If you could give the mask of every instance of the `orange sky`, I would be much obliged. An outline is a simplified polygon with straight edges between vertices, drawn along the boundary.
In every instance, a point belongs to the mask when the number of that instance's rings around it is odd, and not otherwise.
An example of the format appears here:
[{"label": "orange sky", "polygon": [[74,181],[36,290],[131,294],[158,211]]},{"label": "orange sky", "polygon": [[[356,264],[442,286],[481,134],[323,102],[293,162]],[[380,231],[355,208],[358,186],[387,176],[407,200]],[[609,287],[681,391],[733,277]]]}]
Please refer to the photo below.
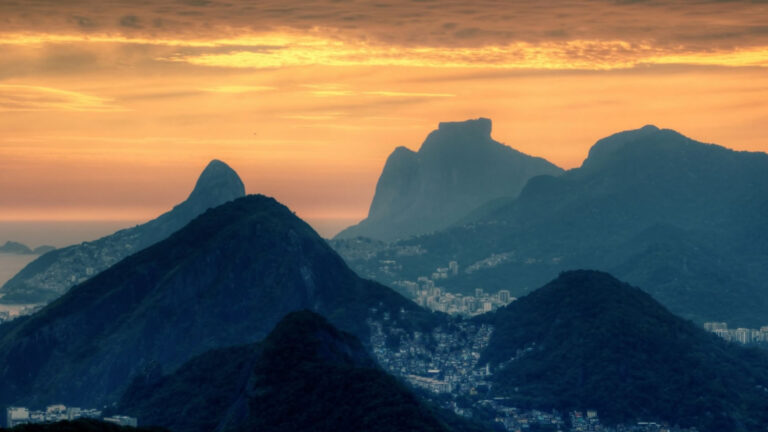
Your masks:
[{"label": "orange sky", "polygon": [[565,168],[578,166],[595,140],[612,133],[650,123],[677,130],[693,138],[737,149],[768,151],[768,3],[751,1],[677,1],[673,2],[571,1],[532,2],[528,1],[258,1],[133,1],[42,0],[34,2],[0,2],[0,220],[141,220],[153,217],[187,196],[199,172],[212,157],[224,160],[239,172],[249,193],[266,193],[283,201],[326,233],[365,216],[378,175],[388,154],[399,144],[416,149],[437,123],[483,116],[494,120],[494,138],[531,155],[542,156]]}]

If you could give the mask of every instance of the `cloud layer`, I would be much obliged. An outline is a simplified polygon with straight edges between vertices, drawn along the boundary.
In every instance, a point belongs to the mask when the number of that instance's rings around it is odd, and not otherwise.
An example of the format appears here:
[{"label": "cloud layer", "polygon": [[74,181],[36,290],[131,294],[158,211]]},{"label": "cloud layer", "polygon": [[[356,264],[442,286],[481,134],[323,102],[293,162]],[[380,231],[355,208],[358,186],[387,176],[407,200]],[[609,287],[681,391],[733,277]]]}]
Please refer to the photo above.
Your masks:
[{"label": "cloud layer", "polygon": [[117,34],[134,37],[177,37],[188,38],[272,32],[287,28],[304,31],[317,28],[340,33],[335,36],[398,45],[436,46],[476,46],[522,42],[534,43],[567,40],[624,40],[634,43],[646,41],[669,46],[678,46],[732,48],[736,46],[765,45],[768,40],[768,25],[764,19],[768,6],[765,1],[747,0],[724,1],[708,0],[648,1],[594,0],[583,1],[563,0],[536,2],[525,0],[479,0],[471,2],[456,0],[351,1],[347,0],[262,0],[257,2],[242,0],[211,1],[205,0],[165,0],[146,2],[111,0],[40,0],[33,2],[19,0],[0,3],[4,31],[41,31],[54,33]]},{"label": "cloud layer", "polygon": [[71,91],[45,87],[24,85],[10,85],[0,84],[0,111],[68,111],[85,112],[90,111],[107,112],[124,110],[110,100],[103,98]]},{"label": "cloud layer", "polygon": [[49,47],[122,45],[144,47],[150,60],[185,62],[193,65],[238,68],[272,68],[315,65],[340,66],[385,66],[575,70],[607,70],[657,64],[677,64],[762,67],[768,65],[768,2],[752,0],[720,1],[610,1],[606,0],[533,2],[520,0],[438,1],[430,0],[387,2],[328,0],[316,1],[244,1],[172,0],[145,2],[109,0],[34,1],[0,2],[0,47],[25,46],[40,50]]}]

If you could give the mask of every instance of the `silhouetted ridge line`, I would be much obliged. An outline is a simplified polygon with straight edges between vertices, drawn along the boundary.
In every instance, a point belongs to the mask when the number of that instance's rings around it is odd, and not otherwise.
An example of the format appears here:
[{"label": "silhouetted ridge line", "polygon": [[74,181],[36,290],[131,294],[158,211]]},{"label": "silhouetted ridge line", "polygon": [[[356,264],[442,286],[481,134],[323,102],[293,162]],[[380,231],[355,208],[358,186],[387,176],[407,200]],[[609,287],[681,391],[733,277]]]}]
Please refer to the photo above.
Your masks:
[{"label": "silhouetted ridge line", "polygon": [[121,230],[113,234],[94,241],[71,246],[47,253],[28,265],[15,276],[4,284],[0,291],[1,301],[5,303],[48,303],[64,293],[72,286],[84,281],[133,253],[137,252],[165,238],[185,225],[194,218],[208,209],[245,195],[245,189],[237,173],[222,161],[212,160],[201,173],[193,190],[185,201],[177,205],[170,211],[149,222],[127,229]]}]

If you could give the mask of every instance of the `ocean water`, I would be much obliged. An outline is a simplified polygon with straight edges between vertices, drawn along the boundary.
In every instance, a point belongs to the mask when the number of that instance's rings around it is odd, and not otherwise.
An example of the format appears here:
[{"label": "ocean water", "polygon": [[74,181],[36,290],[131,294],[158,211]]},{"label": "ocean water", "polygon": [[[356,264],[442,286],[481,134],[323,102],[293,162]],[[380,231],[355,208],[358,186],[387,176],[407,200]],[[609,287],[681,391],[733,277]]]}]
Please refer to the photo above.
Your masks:
[{"label": "ocean water", "polygon": [[57,247],[61,247],[97,239],[121,229],[132,227],[145,221],[113,221],[0,221],[0,244],[4,243],[9,240],[23,243],[32,248],[42,245],[51,245]]}]

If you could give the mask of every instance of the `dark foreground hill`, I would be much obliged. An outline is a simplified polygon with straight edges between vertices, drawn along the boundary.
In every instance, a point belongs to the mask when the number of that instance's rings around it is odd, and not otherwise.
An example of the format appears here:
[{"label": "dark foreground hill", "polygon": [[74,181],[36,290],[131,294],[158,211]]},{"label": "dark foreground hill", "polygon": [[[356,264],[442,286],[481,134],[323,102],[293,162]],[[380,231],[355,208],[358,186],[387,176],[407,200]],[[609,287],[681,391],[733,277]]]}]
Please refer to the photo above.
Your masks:
[{"label": "dark foreground hill", "polygon": [[462,122],[450,122],[440,123],[439,128],[429,134],[417,153],[399,146],[388,158],[378,181],[368,217],[357,225],[349,227],[337,235],[337,239],[359,237],[367,237],[379,240],[390,241],[443,229],[457,222],[476,208],[493,199],[517,196],[529,178],[541,174],[556,175],[563,173],[561,169],[543,159],[526,155],[491,139],[491,120],[481,118]]},{"label": "dark foreground hill", "polygon": [[187,199],[159,217],[141,225],[119,231],[113,234],[94,241],[71,246],[46,253],[29,264],[11,279],[4,284],[0,290],[0,302],[25,304],[49,302],[57,298],[73,286],[84,281],[130,255],[166,238],[208,209],[243,196],[245,192],[243,184],[236,172],[223,162],[213,159],[200,175],[192,192]]},{"label": "dark foreground hill", "polygon": [[188,362],[173,374],[160,377],[139,377],[121,399],[118,410],[138,417],[141,423],[164,426],[175,432],[234,431],[291,432],[413,431],[426,432],[451,430],[399,382],[378,368],[356,337],[348,333],[338,331],[322,317],[309,311],[289,313],[261,343],[210,351]]},{"label": "dark foreground hill", "polygon": [[590,271],[565,272],[555,280],[484,319],[490,319],[496,328],[481,361],[490,362],[496,371],[493,377],[495,395],[509,397],[516,405],[563,409],[596,409],[601,418],[613,423],[643,420],[662,420],[685,427],[696,427],[703,431],[764,431],[768,422],[768,357],[764,353],[730,345],[689,322],[674,316],[644,292],[619,281],[605,273]]},{"label": "dark foreground hill", "polygon": [[[696,322],[727,321],[730,325],[757,328],[768,323],[768,154],[741,152],[692,140],[674,131],[649,126],[619,133],[596,142],[582,166],[558,176],[532,177],[517,199],[478,210],[466,225],[398,243],[365,259],[350,260],[359,274],[374,275],[385,283],[431,275],[437,267],[445,267],[450,260],[459,262],[461,274],[438,283],[445,288],[471,294],[478,286],[490,292],[505,288],[518,297],[546,283],[562,271],[581,268],[604,270],[645,290],[675,313]],[[402,269],[391,275],[378,271],[381,260],[395,260]]]},{"label": "dark foreground hill", "polygon": [[149,367],[171,371],[193,357],[211,349],[255,342],[263,338],[283,316],[292,311],[308,309],[321,313],[337,326],[367,341],[369,328],[365,320],[386,314],[389,323],[405,328],[429,324],[435,317],[386,287],[357,277],[315,231],[274,199],[262,196],[247,196],[208,211],[165,240],[129,257],[78,286],[36,314],[0,326],[0,404],[43,405],[56,402],[89,407],[114,402],[137,374]]}]

